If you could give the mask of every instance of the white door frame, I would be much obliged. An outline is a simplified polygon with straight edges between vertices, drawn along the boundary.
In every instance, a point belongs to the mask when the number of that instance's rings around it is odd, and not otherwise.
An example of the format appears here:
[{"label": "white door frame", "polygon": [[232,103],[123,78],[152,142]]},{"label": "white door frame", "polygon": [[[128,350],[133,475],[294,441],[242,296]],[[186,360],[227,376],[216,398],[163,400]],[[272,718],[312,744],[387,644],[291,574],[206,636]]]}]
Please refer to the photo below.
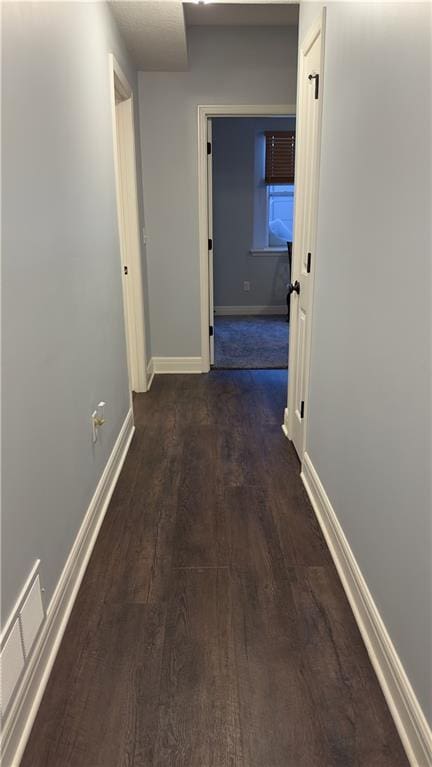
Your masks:
[{"label": "white door frame", "polygon": [[[129,382],[131,391],[144,392],[148,389],[147,382],[143,287],[143,277],[141,255],[141,241],[138,206],[133,101],[133,90],[113,54],[109,54],[109,67],[113,137],[114,164],[116,184],[118,224],[121,258],[122,283]],[[122,99],[116,102],[116,92]],[[127,265],[127,275],[123,269]]]},{"label": "white door frame", "polygon": [[[213,245],[213,160],[212,151],[207,154],[207,204],[208,226],[208,235],[209,243],[208,254],[209,286],[208,297],[209,295],[209,326],[213,328],[213,332],[209,336],[209,340],[210,358],[209,362],[210,366],[214,364],[214,354],[215,350],[214,341],[214,274]],[[212,119],[207,119],[207,141],[211,148],[213,144],[212,123]]]},{"label": "white door frame", "polygon": [[[319,179],[322,122],[324,66],[325,28],[326,8],[308,31],[300,47],[298,82],[300,86],[298,90],[298,109],[296,125],[296,173],[302,173],[304,161],[302,116],[304,109],[302,84],[304,79],[305,69],[305,56],[319,34],[321,34],[320,95],[318,109],[317,142],[318,142],[313,187],[311,191],[310,204],[313,210],[315,237],[318,213]],[[285,434],[291,441],[293,434],[293,428],[295,412],[295,390],[294,383],[297,371],[297,350],[296,346],[297,330],[297,301],[291,301],[290,324],[290,340],[289,347],[287,408],[285,410],[283,428]],[[310,278],[312,282],[310,314],[306,343],[305,368],[305,383],[304,390],[306,394],[303,436],[303,446],[299,457],[302,462],[306,445],[310,372],[314,292],[314,279],[316,264],[316,241],[312,257]],[[302,256],[300,249],[300,237],[296,237],[296,233],[301,227],[305,210],[305,203],[304,196],[297,195],[298,189],[296,185],[295,190],[295,203],[292,272],[294,276],[299,274]]]},{"label": "white door frame", "polygon": [[209,216],[208,207],[207,132],[207,119],[214,117],[258,117],[287,116],[296,115],[296,105],[281,104],[277,105],[198,105],[198,186],[199,222],[200,280],[201,328],[201,350],[202,372],[210,372],[209,317],[210,305],[209,292],[209,270],[208,247]]}]

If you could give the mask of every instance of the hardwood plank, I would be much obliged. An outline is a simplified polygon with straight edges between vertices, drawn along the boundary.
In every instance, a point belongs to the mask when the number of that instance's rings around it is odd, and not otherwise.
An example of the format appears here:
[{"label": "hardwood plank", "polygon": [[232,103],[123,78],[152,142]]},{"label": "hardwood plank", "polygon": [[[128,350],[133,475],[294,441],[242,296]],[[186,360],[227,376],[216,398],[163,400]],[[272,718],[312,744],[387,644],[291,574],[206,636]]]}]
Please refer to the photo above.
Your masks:
[{"label": "hardwood plank", "polygon": [[105,519],[88,568],[85,587],[91,593],[103,593],[105,602],[150,603],[162,598],[170,572],[172,552],[172,543],[176,520],[177,496],[180,476],[179,469],[181,463],[182,445],[176,434],[163,426],[158,429],[146,429],[145,447],[141,451],[134,484],[130,488],[129,498],[114,498]]},{"label": "hardwood plank", "polygon": [[243,766],[242,749],[239,728],[234,651],[231,630],[232,608],[228,568],[180,569],[173,573],[172,591],[168,606],[162,669],[159,720],[154,763],[155,767],[172,767],[177,764],[192,767],[222,767]]},{"label": "hardwood plank", "polygon": [[261,422],[265,425],[275,425],[280,428],[283,422],[284,412],[287,402],[288,378],[288,370],[255,370],[250,372],[256,394],[259,399],[259,411]]},{"label": "hardwood plank", "polygon": [[227,491],[231,500],[232,536],[231,548],[234,615],[234,625],[240,712],[245,758],[248,767],[258,767],[264,764],[269,767],[300,767],[319,764],[322,752],[317,741],[320,733],[312,724],[314,713],[309,690],[304,678],[302,650],[296,619],[296,612],[290,582],[276,528],[267,508],[264,491],[256,488],[237,488]]},{"label": "hardwood plank", "polygon": [[255,429],[235,427],[231,429],[224,427],[218,429],[214,436],[216,452],[214,470],[217,476],[218,486],[223,487],[251,485],[260,485],[264,482],[263,474],[265,470],[260,453],[257,449],[257,433]]},{"label": "hardwood plank", "polygon": [[78,609],[69,625],[50,679],[21,766],[45,765],[51,767],[117,767],[152,764],[157,714],[155,703],[158,697],[164,630],[164,607],[122,604],[105,606],[92,633],[86,631],[85,616]]},{"label": "hardwood plank", "polygon": [[180,374],[178,375],[159,375],[155,376],[150,392],[134,396],[136,423],[147,427],[161,423],[161,411],[165,412],[163,421],[166,427],[172,430],[179,427],[210,424],[211,420],[210,406],[208,396],[207,375],[190,375]]},{"label": "hardwood plank", "polygon": [[325,757],[328,763],[337,767],[348,765],[372,765],[376,767],[390,767],[408,763],[371,665],[364,645],[334,566],[291,569],[292,586],[297,612],[297,624],[302,636],[303,652],[305,660],[305,675],[311,695],[316,716],[324,735]]},{"label": "hardwood plank", "polygon": [[214,566],[227,564],[227,533],[225,509],[221,499],[221,489],[218,485],[216,466],[217,457],[213,426],[186,428],[182,433],[184,443],[178,489],[173,565],[177,567],[206,566]]},{"label": "hardwood plank", "polygon": [[282,493],[278,493],[276,487],[267,487],[268,505],[275,523],[287,565],[304,566],[328,566],[332,564],[331,556],[315,515],[311,507],[304,488],[302,484],[293,483]]},{"label": "hardwood plank", "polygon": [[213,371],[208,380],[208,390],[207,394],[211,419],[211,423],[217,428],[241,428],[254,421],[257,410],[256,405],[256,393],[252,377],[250,372],[226,371]]}]

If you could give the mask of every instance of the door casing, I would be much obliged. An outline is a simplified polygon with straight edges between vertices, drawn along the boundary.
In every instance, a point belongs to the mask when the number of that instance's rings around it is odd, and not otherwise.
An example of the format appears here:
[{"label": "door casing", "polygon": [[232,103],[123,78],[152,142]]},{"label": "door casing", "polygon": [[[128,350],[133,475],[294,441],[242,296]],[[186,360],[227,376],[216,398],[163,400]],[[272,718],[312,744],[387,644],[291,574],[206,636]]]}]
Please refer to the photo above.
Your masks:
[{"label": "door casing", "polygon": [[214,117],[251,117],[296,116],[296,105],[278,104],[280,105],[198,105],[198,182],[200,275],[200,296],[201,356],[202,372],[210,372],[210,340],[209,331],[210,299],[209,252],[208,248],[209,226],[208,191],[208,166],[207,139],[208,119]]},{"label": "door casing", "polygon": [[[213,248],[213,155],[212,151],[207,156],[207,186],[208,190],[207,194],[208,228],[208,254],[209,276],[209,327],[211,331],[209,335],[210,361],[210,365],[214,365],[214,353],[215,349],[214,344],[214,279]],[[207,138],[208,146],[212,147],[213,140],[212,135],[212,118],[207,118]]]}]

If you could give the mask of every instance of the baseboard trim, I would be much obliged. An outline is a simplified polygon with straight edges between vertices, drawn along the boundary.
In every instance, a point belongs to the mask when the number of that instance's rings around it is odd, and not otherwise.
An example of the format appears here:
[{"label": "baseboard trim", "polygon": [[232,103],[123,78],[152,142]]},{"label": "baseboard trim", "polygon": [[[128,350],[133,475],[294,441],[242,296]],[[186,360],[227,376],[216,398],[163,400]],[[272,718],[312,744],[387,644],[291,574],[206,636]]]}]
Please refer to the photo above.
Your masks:
[{"label": "baseboard trim", "polygon": [[284,434],[287,439],[290,439],[289,435],[288,424],[288,408],[284,408],[284,419],[283,423],[281,427]]},{"label": "baseboard trim", "polygon": [[154,362],[152,357],[148,362],[147,367],[147,391],[150,391],[153,381],[155,373],[154,366]]},{"label": "baseboard trim", "polygon": [[192,373],[202,373],[202,357],[153,357],[154,372],[157,374],[169,374]]},{"label": "baseboard trim", "polygon": [[332,556],[379,682],[412,767],[432,767],[432,734],[422,710],[386,628],[334,510],[308,454],[304,454],[301,477],[330,550]]},{"label": "baseboard trim", "polygon": [[223,316],[226,315],[287,315],[287,306],[285,303],[284,305],[274,306],[254,305],[256,306],[216,306],[214,309],[215,315]]},{"label": "baseboard trim", "polygon": [[108,461],[86,513],[63,570],[47,611],[45,621],[27,667],[17,690],[7,718],[3,724],[1,767],[18,767],[21,759],[58,651],[66,626],[100,528],[125,459],[134,433],[133,413],[130,408]]}]

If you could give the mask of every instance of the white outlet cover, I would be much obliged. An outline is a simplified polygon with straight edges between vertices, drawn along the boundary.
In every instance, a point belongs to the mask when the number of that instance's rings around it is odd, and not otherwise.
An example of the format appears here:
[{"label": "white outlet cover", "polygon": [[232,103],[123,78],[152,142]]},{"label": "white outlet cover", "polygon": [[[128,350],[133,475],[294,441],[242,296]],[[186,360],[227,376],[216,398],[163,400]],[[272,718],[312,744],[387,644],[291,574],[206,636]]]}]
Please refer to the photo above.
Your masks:
[{"label": "white outlet cover", "polygon": [[25,654],[28,655],[31,649],[40,627],[44,619],[44,611],[40,586],[39,574],[35,579],[33,584],[21,609],[20,614],[21,624]]},{"label": "white outlet cover", "polygon": [[24,658],[21,641],[19,627],[19,622],[17,618],[1,652],[0,661],[0,678],[1,710],[3,715],[5,712],[24,666]]}]

